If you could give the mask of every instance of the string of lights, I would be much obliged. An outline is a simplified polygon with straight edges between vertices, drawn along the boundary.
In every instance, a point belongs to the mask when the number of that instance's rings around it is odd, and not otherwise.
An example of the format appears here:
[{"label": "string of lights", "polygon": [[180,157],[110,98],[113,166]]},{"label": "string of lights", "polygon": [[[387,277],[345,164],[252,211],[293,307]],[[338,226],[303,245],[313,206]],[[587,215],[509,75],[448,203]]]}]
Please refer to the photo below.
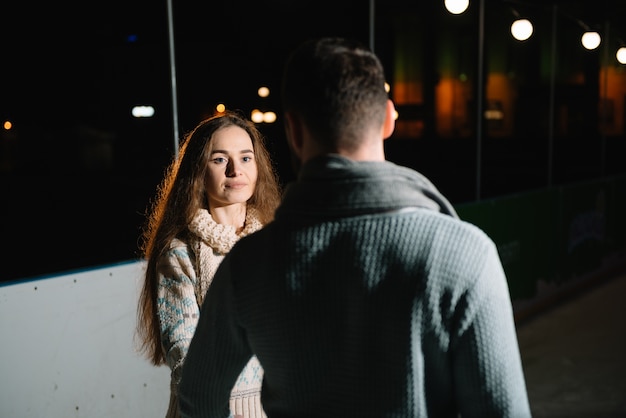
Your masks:
[{"label": "string of lights", "polygon": [[[574,21],[580,26],[583,32],[581,36],[580,41],[584,48],[591,50],[595,50],[601,45],[603,38],[600,33],[582,20],[564,12],[555,6],[553,10],[561,15]],[[519,41],[524,41],[530,38],[533,34],[534,28],[532,23],[528,18],[524,17],[512,6],[511,10],[516,19],[511,26],[511,33],[514,38]],[[463,13],[470,7],[469,0],[444,0],[444,4],[449,13],[457,15]],[[612,41],[618,44],[615,55],[617,61],[621,64],[626,64],[626,44],[618,35],[614,35]],[[536,6],[536,5],[524,2],[511,0],[505,0],[506,3],[523,4],[527,6]],[[610,32],[605,33],[605,41],[609,43]],[[608,21],[605,27],[610,27]]]},{"label": "string of lights", "polygon": [[[543,8],[550,16],[551,24],[550,95],[548,125],[548,185],[552,185],[553,148],[555,124],[555,84],[557,45],[557,17],[562,16],[574,23],[574,27],[580,27],[582,33],[580,39],[582,46],[588,50],[597,49],[603,41],[600,33],[582,20],[564,12],[555,1],[550,5],[513,0],[501,0],[509,6],[515,19],[510,27],[511,35],[518,41],[523,42],[531,38],[535,31],[532,21],[518,12],[517,8],[524,9],[528,7]],[[478,17],[477,79],[476,140],[477,171],[476,176],[476,197],[480,198],[481,188],[481,180],[482,126],[485,117],[483,100],[484,78],[485,12],[485,4],[487,0],[478,0],[476,5]],[[626,45],[615,35],[611,36],[609,17],[605,17],[604,28],[604,54],[599,56],[602,61],[602,101],[599,109],[604,119],[607,114],[608,86],[608,75],[609,67],[616,64],[609,61],[609,48],[610,42],[617,41],[619,46],[615,55],[619,64],[626,64]],[[448,12],[454,15],[464,14],[470,7],[470,0],[444,0],[444,5]],[[569,30],[567,34],[576,33]]]}]

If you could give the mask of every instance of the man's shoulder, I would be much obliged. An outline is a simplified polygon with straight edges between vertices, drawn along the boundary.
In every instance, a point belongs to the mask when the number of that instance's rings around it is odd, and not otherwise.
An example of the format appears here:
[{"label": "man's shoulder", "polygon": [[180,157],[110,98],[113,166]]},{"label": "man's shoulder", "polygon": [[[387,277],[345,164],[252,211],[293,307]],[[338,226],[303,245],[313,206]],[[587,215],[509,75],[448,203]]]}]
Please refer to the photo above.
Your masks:
[{"label": "man's shoulder", "polygon": [[416,214],[416,221],[420,223],[419,231],[425,231],[437,242],[442,245],[450,245],[452,246],[461,245],[465,247],[473,247],[477,246],[483,249],[486,247],[495,245],[492,238],[482,229],[476,225],[462,219],[430,210],[425,209]]}]

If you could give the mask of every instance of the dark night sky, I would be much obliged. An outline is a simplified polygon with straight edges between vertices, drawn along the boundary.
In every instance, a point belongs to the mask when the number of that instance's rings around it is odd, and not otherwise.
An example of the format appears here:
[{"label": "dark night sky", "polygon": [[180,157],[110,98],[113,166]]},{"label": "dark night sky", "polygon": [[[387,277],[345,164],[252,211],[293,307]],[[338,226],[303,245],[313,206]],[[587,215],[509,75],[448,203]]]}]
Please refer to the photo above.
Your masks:
[{"label": "dark night sky", "polygon": [[[12,169],[0,171],[0,232],[11,244],[5,260],[18,260],[24,248],[41,248],[34,262],[26,265],[11,262],[4,266],[1,281],[127,259],[137,255],[137,239],[144,212],[173,150],[170,67],[167,24],[167,2],[162,0],[115,0],[104,2],[5,2],[0,9],[0,38],[2,42],[0,118],[14,121],[19,140],[9,155],[3,143],[3,161],[12,160]],[[327,35],[351,36],[369,42],[369,0],[271,0],[262,2],[209,0],[202,2],[173,2],[179,129],[181,135],[190,130],[218,101],[246,111],[258,105],[277,109],[278,84],[284,60],[294,46],[308,37]],[[626,29],[626,0],[571,1],[558,0],[561,7],[590,22],[602,22],[609,15],[614,29]],[[111,174],[93,170],[93,161],[85,162],[85,145],[103,140],[113,143],[114,166]],[[290,176],[280,122],[263,130],[276,142],[272,145],[285,180]],[[154,104],[158,112],[153,120],[134,121],[129,114],[132,104]],[[382,13],[416,8],[416,0],[378,0],[377,9]],[[486,7],[507,3],[519,10],[550,6],[544,0],[520,1],[485,0]],[[274,95],[262,103],[256,96],[256,90],[262,83],[273,88]],[[433,0],[432,10],[441,10],[443,1]]]},{"label": "dark night sky", "polygon": [[[145,210],[173,154],[171,87],[166,1],[113,1],[92,3],[14,2],[2,6],[0,29],[3,52],[1,68],[0,118],[12,120],[15,128],[10,135],[16,139],[2,144],[2,169],[0,173],[0,233],[11,244],[2,259],[6,260],[0,282],[130,259],[138,256],[138,240]],[[350,10],[350,2],[310,1],[293,2],[284,0],[261,5],[249,2],[174,2],[173,10],[180,137],[191,129],[218,101],[242,110],[256,106],[256,91],[261,83],[276,87],[287,51],[306,37],[322,34],[367,37],[367,3],[363,1],[357,11]],[[289,175],[278,123],[272,128],[273,146],[281,171]],[[151,120],[133,120],[129,114],[134,104],[154,104],[158,113]],[[23,249],[36,247],[32,263],[13,262],[23,258]]]},{"label": "dark night sky", "polygon": [[[4,75],[3,99],[0,104],[2,116],[9,112],[24,114],[36,106],[46,115],[82,113],[80,117],[97,119],[96,112],[109,116],[109,108],[92,109],[94,98],[112,108],[121,101],[154,100],[170,100],[169,61],[166,1],[131,0],[127,1],[67,3],[51,2],[13,2],[3,6],[1,33],[5,57],[2,71]],[[327,34],[339,34],[367,39],[369,4],[368,0],[352,0],[348,1],[276,0],[261,2],[234,1],[220,2],[207,0],[203,2],[173,2],[173,10],[177,63],[176,68],[180,109],[184,123],[193,124],[198,117],[203,103],[229,99],[236,103],[242,102],[261,83],[277,84],[283,60],[289,50],[304,37]],[[621,0],[573,1],[559,0],[562,11],[596,24],[609,15],[616,28],[626,26],[626,2]],[[533,9],[532,3],[547,7],[552,3],[538,0],[524,1],[499,1],[522,12]],[[406,0],[378,1],[378,7],[404,5]],[[71,111],[64,108],[69,100],[77,100]],[[128,42],[130,34],[137,37],[134,45]],[[486,8],[497,0],[486,0]]]},{"label": "dark night sky", "polygon": [[[64,104],[73,99],[85,103],[96,98],[106,101],[125,96],[131,101],[141,96],[157,99],[169,99],[169,52],[167,26],[167,2],[140,1],[114,2],[86,2],[68,5],[56,2],[43,2],[35,7],[21,2],[8,5],[8,12],[3,12],[2,38],[10,41],[3,44],[11,59],[5,60],[3,80],[11,80],[4,88],[3,112],[18,103],[18,114],[30,110],[34,101],[49,114],[63,112],[66,116],[71,112],[63,111]],[[263,78],[276,78],[287,51],[305,36],[328,33],[353,34],[357,23],[366,30],[368,6],[364,1],[357,11],[349,8],[350,2],[275,1],[265,2],[218,2],[206,1],[189,4],[174,1],[173,8],[177,79],[182,111],[196,112],[186,105],[233,95],[234,101],[240,100],[236,93],[246,94],[248,89],[254,89]],[[88,112],[83,104],[73,110]],[[128,42],[131,35],[137,37],[134,43]],[[278,14],[287,15],[281,20]]]}]

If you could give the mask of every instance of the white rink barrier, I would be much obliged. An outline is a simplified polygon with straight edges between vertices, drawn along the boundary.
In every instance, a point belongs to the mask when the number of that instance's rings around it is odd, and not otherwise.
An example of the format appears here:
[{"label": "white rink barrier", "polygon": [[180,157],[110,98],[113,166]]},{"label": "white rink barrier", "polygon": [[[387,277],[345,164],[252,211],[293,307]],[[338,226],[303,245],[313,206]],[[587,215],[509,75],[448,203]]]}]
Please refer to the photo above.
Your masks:
[{"label": "white rink barrier", "polygon": [[143,261],[132,261],[111,266],[56,276],[5,284],[0,283],[0,331],[2,338],[0,345],[0,417],[13,418],[66,418],[70,417],[109,418],[121,418],[160,417],[165,415],[169,399],[169,370],[166,366],[154,367],[135,350],[134,335],[138,293],[144,266]]}]

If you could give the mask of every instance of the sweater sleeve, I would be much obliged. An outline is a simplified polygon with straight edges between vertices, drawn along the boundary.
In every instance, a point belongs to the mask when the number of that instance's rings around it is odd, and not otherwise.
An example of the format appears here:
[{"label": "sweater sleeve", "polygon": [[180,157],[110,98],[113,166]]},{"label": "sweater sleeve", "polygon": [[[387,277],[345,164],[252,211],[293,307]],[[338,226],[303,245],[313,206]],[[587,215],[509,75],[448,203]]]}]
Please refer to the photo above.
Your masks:
[{"label": "sweater sleeve", "polygon": [[197,279],[188,247],[182,243],[172,246],[159,262],[157,269],[159,279],[157,305],[162,343],[167,363],[171,370],[172,379],[171,384],[172,390],[175,394],[182,372],[182,365],[192,337],[196,328],[199,316],[199,307],[195,292],[195,286]]},{"label": "sweater sleeve", "polygon": [[472,287],[466,292],[460,306],[464,307],[458,326],[453,351],[453,359],[458,405],[462,417],[502,417],[519,418],[531,416],[510,298],[507,281],[495,247],[491,244],[488,248],[482,268],[478,269],[479,276]]}]

